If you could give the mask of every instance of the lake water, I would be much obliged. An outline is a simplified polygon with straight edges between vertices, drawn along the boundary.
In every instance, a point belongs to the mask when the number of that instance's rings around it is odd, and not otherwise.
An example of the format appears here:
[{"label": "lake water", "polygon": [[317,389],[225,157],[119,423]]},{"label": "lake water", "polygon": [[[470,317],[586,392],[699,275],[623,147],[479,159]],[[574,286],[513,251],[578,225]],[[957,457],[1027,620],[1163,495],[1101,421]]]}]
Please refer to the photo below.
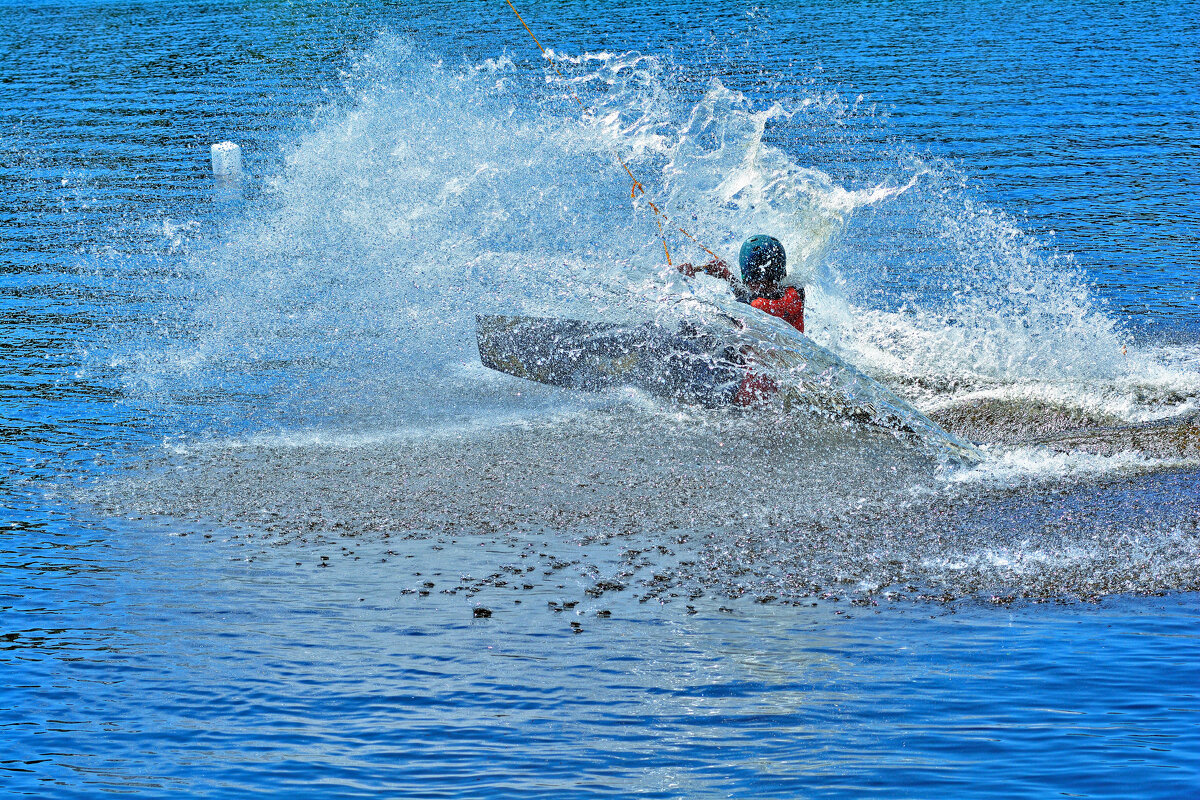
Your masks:
[{"label": "lake water", "polygon": [[[1188,797],[1200,792],[1200,459],[1193,420],[1200,406],[1200,156],[1195,81],[1200,4],[842,3],[729,5],[535,2],[517,6],[552,59],[544,58],[506,4],[75,2],[0,3],[0,470],[0,672],[0,792],[10,796],[801,797]],[[951,464],[904,439],[812,415],[728,414],[621,392],[580,396],[485,370],[476,359],[473,314],[509,312],[620,319],[699,308],[723,291],[669,270],[646,198],[633,199],[622,158],[676,225],[728,258],[748,233],[775,232],[788,248],[791,279],[807,286],[809,334],[945,423],[983,432],[988,458],[974,468]],[[1152,424],[1171,434],[1074,449],[1044,445],[1065,432]],[[213,179],[208,147],[230,139],[245,150],[241,180]],[[706,255],[685,236],[666,240],[675,261]]]}]

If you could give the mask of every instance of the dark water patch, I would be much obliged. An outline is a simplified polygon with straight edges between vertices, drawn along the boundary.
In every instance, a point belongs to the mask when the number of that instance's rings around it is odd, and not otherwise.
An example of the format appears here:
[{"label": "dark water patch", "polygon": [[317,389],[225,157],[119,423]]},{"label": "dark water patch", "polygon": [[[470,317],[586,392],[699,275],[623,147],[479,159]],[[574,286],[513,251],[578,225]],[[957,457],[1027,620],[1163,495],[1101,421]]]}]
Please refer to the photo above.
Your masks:
[{"label": "dark water patch", "polygon": [[1092,600],[1115,594],[1153,594],[1172,591],[1195,591],[1200,586],[1200,476],[1195,468],[1048,488],[1027,488],[1020,492],[981,493],[956,500],[914,504],[881,518],[872,514],[854,522],[783,533],[763,542],[741,537],[715,551],[709,562],[728,570],[736,559],[744,571],[765,580],[769,573],[784,592],[834,593],[852,597],[949,601],[967,596],[996,600]]},{"label": "dark water patch", "polygon": [[1193,415],[1181,420],[1167,420],[1138,425],[1128,425],[1067,431],[1041,440],[1044,444],[1059,452],[1087,452],[1097,454],[1109,454],[1123,452],[1134,452],[1160,458],[1195,458],[1200,455],[1200,419]]},{"label": "dark water patch", "polygon": [[[769,425],[674,425],[660,417],[624,414],[616,428],[598,423],[602,415],[555,424],[512,426],[481,434],[442,434],[352,446],[270,442],[198,445],[158,457],[84,489],[82,495],[111,515],[166,518],[235,527],[253,547],[296,548],[298,561],[362,558],[343,542],[357,539],[382,562],[392,560],[412,592],[471,596],[569,587],[577,600],[620,596],[665,602],[714,596],[787,604],[817,599],[854,601],[987,599],[1088,600],[1115,594],[1143,594],[1200,589],[1200,474],[1193,468],[1164,469],[1139,461],[1128,472],[1015,486],[963,483],[888,437],[863,437],[850,427],[784,433]],[[519,569],[496,562],[478,565],[472,577],[446,581],[445,565],[460,563],[463,548],[494,548],[515,557]],[[441,573],[404,567],[414,548],[442,564]],[[525,550],[529,536],[543,537],[541,548]]]},{"label": "dark water patch", "polygon": [[133,478],[101,481],[95,499],[117,512],[206,519],[222,523],[247,523],[290,538],[304,532],[453,531],[484,534],[540,528],[602,534],[786,523],[789,517],[866,502],[868,497],[907,497],[906,484],[895,475],[934,474],[938,466],[913,446],[887,435],[813,419],[805,426],[785,427],[776,419],[709,417],[692,408],[682,417],[625,410],[579,414],[565,420],[504,426],[489,432],[437,433],[375,442],[354,436],[322,445],[319,434],[297,433],[291,445],[288,436],[194,444],[130,468]]},{"label": "dark water patch", "polygon": [[1160,459],[1186,459],[1200,456],[1200,416],[1194,413],[1184,413],[1140,423],[1131,423],[1117,416],[1079,407],[1033,400],[985,399],[961,403],[932,413],[930,417],[946,429],[975,442],[1010,445],[1042,445],[1061,453],[1079,452],[1110,456],[1123,453],[1133,453]]},{"label": "dark water patch", "polygon": [[1117,417],[1065,405],[1032,400],[986,399],[963,403],[930,413],[931,418],[941,426],[972,441],[984,443],[1014,443],[1039,441],[1046,437],[1066,432],[1120,425],[1123,421]]}]

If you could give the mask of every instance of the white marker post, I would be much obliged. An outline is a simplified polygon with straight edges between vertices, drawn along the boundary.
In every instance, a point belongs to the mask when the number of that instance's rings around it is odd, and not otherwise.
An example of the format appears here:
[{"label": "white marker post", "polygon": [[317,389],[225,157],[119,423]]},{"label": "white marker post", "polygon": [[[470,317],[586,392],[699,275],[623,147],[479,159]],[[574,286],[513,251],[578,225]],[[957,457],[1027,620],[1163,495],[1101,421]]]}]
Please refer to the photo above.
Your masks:
[{"label": "white marker post", "polygon": [[242,154],[240,146],[233,142],[228,141],[211,145],[211,157],[213,173],[217,178],[235,178],[240,176],[242,169]]}]

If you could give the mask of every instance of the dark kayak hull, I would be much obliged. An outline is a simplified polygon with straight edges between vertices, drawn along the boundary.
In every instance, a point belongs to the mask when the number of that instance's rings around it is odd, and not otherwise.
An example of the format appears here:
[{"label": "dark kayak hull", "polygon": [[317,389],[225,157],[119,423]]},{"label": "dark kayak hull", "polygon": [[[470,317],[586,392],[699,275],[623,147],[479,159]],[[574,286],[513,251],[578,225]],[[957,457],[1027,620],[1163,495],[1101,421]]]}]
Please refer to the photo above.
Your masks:
[{"label": "dark kayak hull", "polygon": [[638,389],[654,396],[712,407],[730,405],[747,370],[714,336],[696,328],[669,329],[651,322],[634,325],[518,316],[478,315],[477,338],[481,362],[489,368],[529,380],[575,390],[594,391],[625,387]]},{"label": "dark kayak hull", "polygon": [[540,317],[477,315],[477,336],[481,362],[490,368],[525,379],[576,390],[595,391],[628,386],[655,396],[713,407],[732,406],[743,380],[751,373],[768,378],[774,390],[756,406],[773,406],[785,412],[808,411],[915,436],[919,443],[965,463],[978,463],[984,455],[971,443],[948,433],[894,393],[781,321],[749,308],[745,317],[722,311],[702,326],[685,322],[672,329],[655,323],[626,324]]}]

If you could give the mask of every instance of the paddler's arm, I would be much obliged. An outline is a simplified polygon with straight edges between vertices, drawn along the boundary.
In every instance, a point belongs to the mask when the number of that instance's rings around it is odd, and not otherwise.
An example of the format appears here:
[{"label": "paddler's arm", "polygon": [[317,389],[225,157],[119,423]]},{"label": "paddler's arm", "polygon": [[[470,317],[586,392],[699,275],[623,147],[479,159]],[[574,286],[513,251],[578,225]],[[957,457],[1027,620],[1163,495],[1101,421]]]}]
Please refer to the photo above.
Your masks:
[{"label": "paddler's arm", "polygon": [[690,277],[694,276],[698,271],[726,281],[731,282],[733,278],[733,274],[728,265],[723,259],[718,258],[714,258],[702,265],[697,266],[690,263],[682,263],[677,266],[678,270],[684,275]]}]

